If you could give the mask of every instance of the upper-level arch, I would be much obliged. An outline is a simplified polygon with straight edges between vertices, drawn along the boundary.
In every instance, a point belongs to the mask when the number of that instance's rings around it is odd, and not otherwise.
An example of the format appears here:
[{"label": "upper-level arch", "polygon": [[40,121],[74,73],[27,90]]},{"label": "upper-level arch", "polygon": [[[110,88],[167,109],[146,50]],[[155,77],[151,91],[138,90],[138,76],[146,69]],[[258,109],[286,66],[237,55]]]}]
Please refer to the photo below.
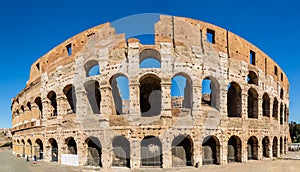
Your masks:
[{"label": "upper-level arch", "polygon": [[140,68],[161,68],[161,56],[159,52],[157,50],[153,49],[144,49],[139,55],[139,62]]}]

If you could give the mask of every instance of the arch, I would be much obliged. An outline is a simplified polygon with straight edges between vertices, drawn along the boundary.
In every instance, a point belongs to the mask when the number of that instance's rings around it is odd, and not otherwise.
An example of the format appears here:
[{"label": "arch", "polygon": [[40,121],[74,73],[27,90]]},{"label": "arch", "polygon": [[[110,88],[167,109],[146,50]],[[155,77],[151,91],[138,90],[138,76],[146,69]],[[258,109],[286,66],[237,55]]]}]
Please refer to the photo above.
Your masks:
[{"label": "arch", "polygon": [[127,167],[130,168],[130,143],[127,138],[126,138],[123,136],[117,136],[115,137],[114,137],[112,142],[113,152],[114,153],[112,165],[115,166]]},{"label": "arch", "polygon": [[263,99],[262,106],[263,112],[263,116],[270,117],[270,99],[268,94],[266,93],[264,93],[262,99]]},{"label": "arch", "polygon": [[258,141],[256,137],[255,136],[251,136],[248,140],[247,142],[247,146],[248,160],[258,160]]},{"label": "arch", "polygon": [[69,154],[73,154],[77,155],[77,144],[73,137],[70,137],[66,139],[65,142],[67,146],[67,152],[65,153]]},{"label": "arch", "polygon": [[[172,104],[173,108],[192,108],[193,93],[192,88],[192,81],[189,75],[186,74],[181,72],[173,76],[172,79],[171,94]],[[175,101],[177,104],[174,106]]]},{"label": "arch", "polygon": [[264,157],[269,158],[270,156],[269,152],[270,152],[269,148],[270,144],[270,141],[268,136],[265,136],[262,141],[263,156]]},{"label": "arch", "polygon": [[95,60],[91,60],[87,62],[84,65],[85,70],[86,74],[86,78],[87,77],[95,76],[100,74],[100,68],[99,63]]},{"label": "arch", "polygon": [[47,96],[48,100],[50,101],[51,107],[51,116],[55,116],[59,115],[57,113],[57,106],[56,93],[54,91],[50,91]]},{"label": "arch", "polygon": [[51,161],[54,162],[58,162],[58,146],[57,142],[54,138],[50,138],[49,141],[50,146],[51,150]]},{"label": "arch", "polygon": [[153,166],[162,167],[162,146],[161,142],[159,138],[154,136],[146,136],[141,142],[141,165],[144,166]]},{"label": "arch", "polygon": [[21,105],[21,109],[24,114],[24,112],[25,110],[23,105]]},{"label": "arch", "polygon": [[160,54],[157,50],[153,49],[144,49],[139,55],[139,64],[140,68],[160,68],[161,66],[161,58]]},{"label": "arch", "polygon": [[173,166],[192,166],[193,164],[193,142],[190,136],[178,135],[180,136],[175,137],[172,143],[172,162]]},{"label": "arch", "polygon": [[217,109],[219,109],[220,103],[220,86],[218,82],[215,78],[211,77],[207,77],[203,79],[202,84],[202,104],[207,105],[208,105]]},{"label": "arch", "polygon": [[150,74],[143,76],[140,80],[140,107],[141,113],[143,117],[148,117],[160,115],[161,111],[161,94],[162,96],[161,89],[161,80],[158,76],[151,74]]},{"label": "arch", "polygon": [[117,74],[113,76],[112,76],[110,80],[110,82],[114,104],[115,110],[117,115],[124,114],[129,114],[130,100],[129,81],[127,77],[125,75],[121,74]]},{"label": "arch", "polygon": [[35,144],[36,144],[35,148],[35,152],[34,150],[36,157],[38,157],[40,160],[43,159],[43,151],[44,153],[43,143],[41,139],[36,139]]},{"label": "arch", "polygon": [[219,165],[220,163],[220,143],[217,137],[213,136],[208,136],[203,140],[202,145],[202,164],[205,165],[215,164]]},{"label": "arch", "polygon": [[250,88],[248,91],[248,97],[247,101],[248,107],[247,105],[248,118],[256,118],[257,120],[258,116],[258,95],[257,91],[253,88]]},{"label": "arch", "polygon": [[30,112],[31,110],[31,103],[29,102],[28,101],[26,105],[29,110]]},{"label": "arch", "polygon": [[287,152],[287,138],[288,137],[284,136],[284,149],[283,153],[286,154]]},{"label": "arch", "polygon": [[253,84],[258,86],[258,77],[256,73],[257,72],[251,71],[250,70],[247,76],[247,83],[249,84]]},{"label": "arch", "polygon": [[276,97],[275,97],[273,102],[273,106],[272,117],[274,117],[277,121],[278,117],[278,101]]},{"label": "arch", "polygon": [[29,155],[27,155],[31,157],[33,155],[32,150],[32,142],[29,138],[27,141],[29,149],[28,152]]},{"label": "arch", "polygon": [[242,143],[239,137],[237,136],[231,136],[229,140],[228,141],[228,146],[227,159],[228,163],[237,162],[242,162]]},{"label": "arch", "polygon": [[100,114],[100,109],[101,95],[99,82],[95,80],[93,80],[86,82],[84,85],[85,89],[87,93],[87,97],[89,102],[90,108],[94,114]]},{"label": "arch", "polygon": [[63,90],[64,95],[66,96],[68,104],[67,113],[67,114],[76,113],[76,108],[77,100],[75,92],[75,88],[72,84],[68,84],[70,85],[65,86]]},{"label": "arch", "polygon": [[242,111],[242,93],[241,88],[238,83],[232,82],[228,85],[227,100],[227,109],[228,117],[241,117]]},{"label": "arch", "polygon": [[278,155],[278,138],[275,136],[273,139],[272,152],[273,150],[273,157],[277,157]]},{"label": "arch", "polygon": [[34,101],[35,103],[38,107],[39,111],[39,118],[43,118],[43,107],[41,97],[37,97],[37,99],[36,97]]},{"label": "arch", "polygon": [[284,92],[282,88],[280,90],[280,99],[283,99],[284,97]]},{"label": "arch", "polygon": [[86,165],[89,166],[98,166],[102,167],[102,147],[100,142],[98,138],[97,137],[89,136],[85,141],[85,142],[87,146],[87,160]]},{"label": "arch", "polygon": [[283,105],[284,104],[280,103],[280,125],[283,125],[284,120],[283,109]]}]

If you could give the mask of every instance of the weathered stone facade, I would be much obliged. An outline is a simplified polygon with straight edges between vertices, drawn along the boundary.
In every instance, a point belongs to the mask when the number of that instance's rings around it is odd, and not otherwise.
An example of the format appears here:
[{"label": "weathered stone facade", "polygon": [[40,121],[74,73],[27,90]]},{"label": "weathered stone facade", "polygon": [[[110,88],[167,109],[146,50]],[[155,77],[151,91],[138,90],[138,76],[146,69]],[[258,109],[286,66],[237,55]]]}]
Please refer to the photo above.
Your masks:
[{"label": "weathered stone facade", "polygon": [[[191,166],[198,167],[209,164],[225,164],[231,162],[245,162],[252,159],[258,160],[280,156],[287,151],[286,145],[288,134],[289,96],[289,84],[287,76],[273,60],[255,46],[231,32],[208,23],[186,18],[167,16],[161,16],[160,21],[155,24],[155,45],[144,45],[134,38],[126,40],[124,34],[115,34],[115,30],[107,23],[87,30],[67,40],[50,51],[35,62],[31,67],[30,78],[25,89],[12,100],[12,119],[13,149],[15,153],[25,156],[42,156],[45,161],[57,161],[62,164],[62,156],[68,154],[74,155],[80,166],[99,166],[105,169],[115,166],[122,166],[133,169],[137,169],[147,166],[157,166],[163,168],[171,168],[175,166]],[[183,97],[171,97],[172,78],[180,75],[186,79]],[[123,100],[115,82],[120,75],[128,79],[129,100]],[[160,68],[140,68],[140,63],[150,57],[160,62]],[[210,93],[203,93],[203,80],[210,80]],[[99,73],[90,74],[92,68],[99,66]]]}]

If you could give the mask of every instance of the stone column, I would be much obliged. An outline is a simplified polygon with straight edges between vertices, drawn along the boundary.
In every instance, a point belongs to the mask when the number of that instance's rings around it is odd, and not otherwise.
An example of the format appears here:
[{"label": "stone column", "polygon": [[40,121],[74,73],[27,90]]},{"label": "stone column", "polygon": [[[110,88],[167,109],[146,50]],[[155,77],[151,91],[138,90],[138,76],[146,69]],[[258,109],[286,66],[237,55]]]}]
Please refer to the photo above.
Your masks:
[{"label": "stone column", "polygon": [[139,83],[135,82],[131,82],[129,83],[130,97],[130,118],[134,120],[134,119],[139,118],[141,113],[140,110],[140,92]]},{"label": "stone column", "polygon": [[131,146],[130,144],[131,148],[130,147],[131,151],[130,154],[131,160],[131,168],[134,169],[140,169],[141,165],[141,150],[140,143],[138,138],[132,138],[131,141]]},{"label": "stone column", "polygon": [[228,163],[227,160],[228,146],[228,145],[227,141],[222,141],[224,142],[219,141],[222,143],[221,146],[220,151],[222,152],[220,156],[220,164],[223,165]]},{"label": "stone column", "polygon": [[65,97],[63,95],[59,94],[57,94],[56,103],[57,101],[57,113],[58,119],[62,119],[62,116],[67,114],[66,111]]},{"label": "stone column", "polygon": [[164,81],[162,78],[163,82],[161,83],[162,95],[162,106],[161,117],[163,120],[165,125],[167,126],[171,125],[172,121],[172,116],[171,99],[171,87],[172,83],[169,81]]},{"label": "stone column", "polygon": [[100,113],[104,121],[109,121],[109,115],[113,114],[112,113],[112,103],[113,103],[111,94],[111,88],[109,84],[107,82],[105,85],[101,83],[100,88],[101,96],[100,109]]},{"label": "stone column", "polygon": [[172,141],[169,137],[167,138],[163,138],[162,141],[162,168],[172,168],[172,154],[171,149],[172,151],[172,147],[171,145]]}]

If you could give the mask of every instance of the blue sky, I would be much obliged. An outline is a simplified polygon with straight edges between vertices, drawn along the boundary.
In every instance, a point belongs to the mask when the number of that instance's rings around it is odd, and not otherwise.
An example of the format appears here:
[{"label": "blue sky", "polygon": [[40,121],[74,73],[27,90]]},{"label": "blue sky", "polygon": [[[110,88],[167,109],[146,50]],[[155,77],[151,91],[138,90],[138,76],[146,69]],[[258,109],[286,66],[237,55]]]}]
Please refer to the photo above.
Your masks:
[{"label": "blue sky", "polygon": [[289,0],[281,1],[243,0],[245,1],[235,0],[226,1],[222,0],[209,1],[195,0],[178,1],[164,0],[157,0],[145,1],[141,0],[113,1],[87,0],[83,1],[75,0],[53,0],[49,1],[35,0],[11,0],[9,1],[0,1],[0,20],[1,24],[0,31],[0,55],[1,59],[0,76],[0,127],[11,127],[11,114],[10,110],[11,102],[11,98],[24,88],[25,84],[28,79],[30,66],[33,62],[51,49],[65,40],[89,28],[108,21],[112,22],[127,16],[142,13],[160,13],[164,14],[188,17],[208,22],[227,29],[251,42],[270,56],[281,66],[288,76],[291,85],[290,92],[290,97],[291,101],[290,108],[290,120],[300,122],[300,106],[298,106],[298,99],[300,96],[300,79],[299,75],[300,71],[300,60],[299,56],[300,44],[300,14],[299,12],[300,2]]}]

